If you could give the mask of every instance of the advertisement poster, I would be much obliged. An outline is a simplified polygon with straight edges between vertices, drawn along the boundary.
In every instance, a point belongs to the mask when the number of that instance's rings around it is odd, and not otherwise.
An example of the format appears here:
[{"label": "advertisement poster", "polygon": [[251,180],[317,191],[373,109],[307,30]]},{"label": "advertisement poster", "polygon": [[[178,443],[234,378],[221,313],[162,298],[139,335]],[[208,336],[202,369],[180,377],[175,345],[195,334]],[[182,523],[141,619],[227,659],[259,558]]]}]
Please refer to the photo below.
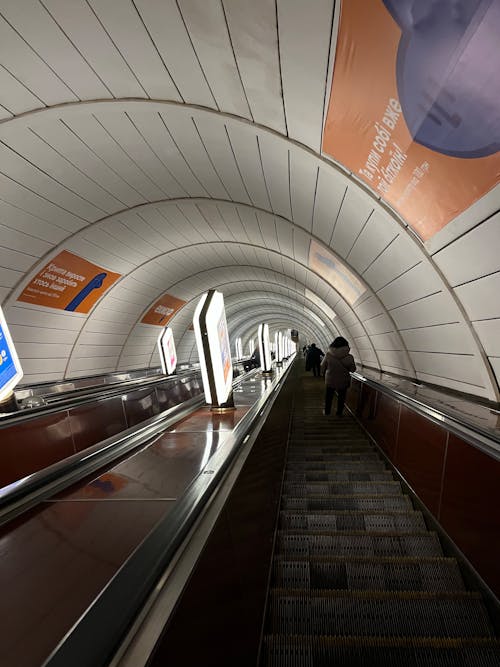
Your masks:
[{"label": "advertisement poster", "polygon": [[176,298],[168,294],[166,294],[156,301],[146,313],[141,320],[141,324],[146,324],[164,327],[178,310],[185,305],[185,301]]},{"label": "advertisement poster", "polygon": [[60,253],[41,269],[24,289],[18,298],[19,301],[57,309],[82,313],[88,313],[97,301],[122,275],[111,272],[65,250]]},{"label": "advertisement poster", "polygon": [[227,382],[228,376],[231,369],[231,359],[229,339],[227,329],[225,318],[225,314],[223,313],[219,321],[217,329],[218,333],[224,380],[225,384]]},{"label": "advertisement poster", "polygon": [[1,320],[0,323],[0,397],[3,393],[3,390],[12,379],[17,375],[18,371],[11,353],[9,342],[3,328]]},{"label": "advertisement poster", "polygon": [[[362,282],[334,255],[314,240],[310,243],[308,267],[321,276],[352,306],[365,292],[366,288]],[[331,312],[335,318],[335,313],[330,309]]]},{"label": "advertisement poster", "polygon": [[415,0],[343,0],[330,99],[324,130],[322,150],[350,170],[401,215],[423,240],[427,240],[500,182],[500,88],[498,74],[500,70],[500,2],[496,0],[441,0],[435,3]]}]

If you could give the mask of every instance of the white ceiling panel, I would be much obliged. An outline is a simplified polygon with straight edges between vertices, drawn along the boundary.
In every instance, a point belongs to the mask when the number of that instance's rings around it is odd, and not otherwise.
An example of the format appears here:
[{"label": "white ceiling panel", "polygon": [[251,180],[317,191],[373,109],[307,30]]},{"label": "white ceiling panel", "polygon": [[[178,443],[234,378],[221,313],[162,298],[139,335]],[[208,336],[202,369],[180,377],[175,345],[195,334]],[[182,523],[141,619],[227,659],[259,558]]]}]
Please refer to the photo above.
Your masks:
[{"label": "white ceiling panel", "polygon": [[167,65],[171,76],[183,100],[190,103],[208,107],[216,107],[216,103],[207,82],[175,0],[161,0],[161,2],[151,2],[151,0],[134,0],[135,5],[141,16],[159,54],[163,61]]},{"label": "white ceiling panel", "polygon": [[[117,98],[136,98],[147,97],[147,93],[144,89],[124,57],[117,48],[88,3],[80,0],[43,0],[44,5],[54,19],[113,96]],[[123,5],[128,4],[128,0],[124,0]]]},{"label": "white ceiling panel", "polygon": [[293,221],[298,225],[311,233],[313,226],[313,218],[315,203],[319,171],[319,167],[315,158],[306,153],[302,152],[302,156],[297,150],[290,150],[290,185],[292,216]]},{"label": "white ceiling panel", "polygon": [[276,9],[274,0],[222,0],[238,67],[252,115],[255,122],[268,126],[281,133],[286,135],[286,128],[281,90],[281,85],[276,18]]},{"label": "white ceiling panel", "polygon": [[65,83],[78,99],[103,99],[112,97],[110,92],[56,23],[42,4],[36,0],[24,0],[20,3],[16,0],[2,0],[1,7],[1,13],[4,17],[60,79]]},{"label": "white ceiling panel", "polygon": [[289,136],[319,152],[321,144],[323,115],[333,15],[333,3],[329,0],[316,0],[312,3],[301,0],[277,0],[280,57],[285,111]]},{"label": "white ceiling panel", "polygon": [[140,16],[136,11],[134,3],[129,0],[123,0],[117,3],[106,0],[87,0],[104,28],[140,83],[147,96],[153,99],[165,99],[181,101],[181,97],[166,67],[150,37]]},{"label": "white ceiling panel", "polygon": [[285,143],[273,135],[268,134],[259,139],[259,148],[261,156],[264,176],[265,181],[269,195],[272,210],[277,214],[289,220],[292,220],[290,192],[289,151]]},{"label": "white ceiling panel", "polygon": [[2,117],[6,118],[13,114],[19,114],[36,108],[40,108],[44,106],[44,102],[33,93],[0,64],[0,102],[3,106]]},{"label": "white ceiling panel", "polygon": [[243,87],[239,70],[235,59],[222,5],[221,0],[213,0],[209,3],[204,0],[179,0],[178,4],[205,75],[219,108],[233,114],[247,118],[251,118],[251,114]]}]

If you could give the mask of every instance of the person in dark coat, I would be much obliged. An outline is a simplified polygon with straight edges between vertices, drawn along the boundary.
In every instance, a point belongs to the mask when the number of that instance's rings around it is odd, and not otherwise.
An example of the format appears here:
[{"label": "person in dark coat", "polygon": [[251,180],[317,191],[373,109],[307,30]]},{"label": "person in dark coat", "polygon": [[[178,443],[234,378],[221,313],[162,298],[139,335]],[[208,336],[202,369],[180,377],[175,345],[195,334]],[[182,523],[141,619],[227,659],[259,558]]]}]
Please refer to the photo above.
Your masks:
[{"label": "person in dark coat", "polygon": [[346,339],[342,337],[337,337],[330,346],[321,364],[321,371],[325,376],[325,396],[324,415],[330,415],[334,393],[337,392],[337,416],[342,416],[348,388],[351,380],[350,373],[355,371],[356,367],[353,356],[350,353],[350,348]]},{"label": "person in dark coat", "polygon": [[317,348],[314,342],[313,344],[312,342],[307,353],[306,364],[306,370],[313,370],[313,375],[320,377],[320,369],[321,359],[325,356],[321,349]]}]

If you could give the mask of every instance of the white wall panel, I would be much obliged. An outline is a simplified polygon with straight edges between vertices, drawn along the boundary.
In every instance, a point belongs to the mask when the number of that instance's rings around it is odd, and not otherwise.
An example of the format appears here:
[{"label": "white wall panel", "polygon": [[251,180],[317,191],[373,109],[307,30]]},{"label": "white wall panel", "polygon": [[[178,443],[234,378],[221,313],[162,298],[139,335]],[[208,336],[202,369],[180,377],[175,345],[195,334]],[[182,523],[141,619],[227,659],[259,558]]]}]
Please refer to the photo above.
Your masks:
[{"label": "white wall panel", "polygon": [[399,231],[388,216],[375,212],[369,217],[368,222],[356,240],[347,258],[350,265],[354,267],[361,275],[368,267],[377,257],[398,235]]},{"label": "white wall panel", "polygon": [[367,197],[356,191],[356,188],[351,185],[348,189],[338,216],[330,245],[341,257],[346,257],[350,252],[354,245],[356,239],[362,230],[373,211],[373,202]]},{"label": "white wall panel", "polygon": [[363,322],[363,325],[370,336],[374,334],[390,333],[394,331],[394,325],[390,318],[386,314],[382,314],[367,320]]},{"label": "white wall panel", "polygon": [[390,244],[387,248],[362,275],[374,291],[377,291],[402,274],[411,267],[421,262],[422,259],[421,254],[414,243],[409,239],[400,234],[394,242]]},{"label": "white wall panel", "polygon": [[481,341],[483,348],[488,356],[493,356],[500,357],[500,319],[493,319],[473,323],[474,327]]},{"label": "white wall panel", "polygon": [[381,368],[393,373],[397,369],[400,373],[412,375],[413,371],[411,365],[408,360],[406,353],[403,352],[378,350],[377,353]]},{"label": "white wall panel", "polygon": [[500,317],[500,271],[493,274],[466,284],[455,288],[456,293],[471,320],[485,319],[493,317]]},{"label": "white wall panel", "polygon": [[318,176],[312,233],[317,237],[321,239],[324,243],[329,244],[337,216],[344,197],[347,191],[347,184],[343,177],[331,170],[320,167]]},{"label": "white wall panel", "polygon": [[422,352],[431,352],[473,354],[474,351],[471,345],[471,340],[470,336],[464,336],[464,332],[463,328],[459,323],[437,326],[418,328],[401,332],[401,335],[409,351]]},{"label": "white wall panel", "polygon": [[381,314],[383,314],[384,310],[380,302],[376,296],[372,296],[367,299],[361,304],[355,308],[356,314],[359,318],[363,322]]},{"label": "white wall panel", "polygon": [[395,322],[399,330],[457,322],[457,310],[455,304],[450,296],[444,293],[439,293],[422,299],[407,305],[395,308],[391,311],[391,315]]},{"label": "white wall panel", "polygon": [[435,382],[439,383],[439,378],[447,378],[470,384],[477,386],[483,386],[480,366],[474,356],[419,352],[410,352],[410,356],[415,366],[418,375],[422,374],[431,375],[436,378]]},{"label": "white wall panel", "polygon": [[295,223],[306,230],[311,234],[313,226],[313,218],[319,169],[316,158],[303,152],[301,153],[296,150],[290,150],[290,183],[292,214],[292,218]]},{"label": "white wall panel", "polygon": [[422,262],[409,270],[377,292],[377,294],[387,309],[391,310],[396,307],[442,290],[442,283],[436,273],[428,263]]},{"label": "white wall panel", "polygon": [[265,181],[266,182],[273,212],[289,220],[292,220],[289,180],[289,151],[287,145],[279,138],[273,135],[264,135],[259,139],[259,143]]},{"label": "white wall panel", "polygon": [[500,246],[500,212],[463,236],[442,250],[436,253],[433,258],[445,275],[451,285],[456,285],[473,280],[490,273],[497,272],[499,267],[498,256],[498,250]]}]

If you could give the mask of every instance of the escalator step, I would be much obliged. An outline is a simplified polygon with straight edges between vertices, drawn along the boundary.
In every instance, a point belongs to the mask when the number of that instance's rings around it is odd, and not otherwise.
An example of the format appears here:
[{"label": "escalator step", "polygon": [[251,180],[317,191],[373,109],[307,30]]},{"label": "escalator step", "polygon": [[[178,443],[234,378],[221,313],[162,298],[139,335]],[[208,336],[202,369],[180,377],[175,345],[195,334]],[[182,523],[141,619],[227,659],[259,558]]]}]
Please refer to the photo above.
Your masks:
[{"label": "escalator step", "polygon": [[316,440],[312,440],[304,444],[291,441],[289,449],[289,454],[298,454],[311,453],[315,454],[322,453],[329,454],[344,453],[354,453],[358,454],[366,452],[376,452],[376,449],[371,445],[367,443],[343,443],[319,442]]},{"label": "escalator step", "polygon": [[304,471],[288,471],[285,475],[285,483],[300,483],[304,484],[310,482],[356,482],[369,481],[373,482],[394,481],[393,475],[391,471],[388,470],[379,472],[354,472],[344,471],[332,472],[312,471],[308,472]]},{"label": "escalator step", "polygon": [[376,560],[367,558],[341,559],[317,559],[307,560],[275,560],[273,571],[273,586],[285,589],[302,589],[306,590],[319,589],[372,590],[397,591],[464,591],[465,587],[456,560],[451,558],[381,558]]},{"label": "escalator step", "polygon": [[387,470],[385,463],[380,459],[376,459],[368,461],[361,461],[357,460],[353,461],[345,460],[339,460],[332,462],[326,462],[321,460],[313,462],[305,461],[288,461],[286,467],[288,471],[292,471],[301,470],[314,472],[315,471],[359,471],[368,472],[383,471]]},{"label": "escalator step", "polygon": [[311,462],[321,462],[344,461],[375,461],[380,460],[379,454],[374,451],[369,451],[365,453],[353,453],[349,452],[329,453],[324,454],[320,453],[309,452],[304,447],[304,451],[295,452],[291,451],[289,454],[289,461],[292,462],[298,461]]},{"label": "escalator step", "polygon": [[265,637],[263,651],[263,667],[347,667],[425,667],[497,667],[500,663],[500,645],[496,640],[487,639],[416,639],[349,637],[334,638],[328,637],[272,635]]},{"label": "escalator step", "polygon": [[304,484],[300,484],[295,482],[284,482],[283,493],[293,496],[300,497],[311,495],[346,495],[350,494],[359,495],[365,494],[372,495],[379,493],[389,495],[403,492],[399,481],[375,482],[349,482],[309,482]]},{"label": "escalator step", "polygon": [[492,637],[492,629],[483,603],[479,595],[471,593],[429,593],[425,592],[401,593],[366,592],[306,591],[287,592],[275,589],[271,592],[268,622],[270,626],[269,631],[273,634],[350,635],[366,636],[477,637]]},{"label": "escalator step", "polygon": [[416,511],[411,512],[379,513],[347,512],[333,514],[329,512],[318,514],[297,513],[282,511],[280,515],[280,529],[289,529],[319,531],[325,530],[332,531],[350,531],[358,530],[370,532],[413,532],[426,529],[425,522],[421,513]]},{"label": "escalator step", "polygon": [[381,496],[354,496],[350,495],[344,496],[339,495],[335,496],[330,496],[301,498],[291,497],[282,495],[282,509],[293,509],[314,511],[319,510],[374,510],[412,510],[413,508],[409,497],[405,495]]},{"label": "escalator step", "polygon": [[384,535],[349,534],[338,533],[334,534],[292,534],[279,532],[277,536],[276,545],[276,553],[303,557],[310,556],[342,556],[346,557],[373,556],[383,557],[398,556],[418,557],[429,556],[437,557],[442,556],[442,549],[436,533],[405,534],[388,536]]}]

